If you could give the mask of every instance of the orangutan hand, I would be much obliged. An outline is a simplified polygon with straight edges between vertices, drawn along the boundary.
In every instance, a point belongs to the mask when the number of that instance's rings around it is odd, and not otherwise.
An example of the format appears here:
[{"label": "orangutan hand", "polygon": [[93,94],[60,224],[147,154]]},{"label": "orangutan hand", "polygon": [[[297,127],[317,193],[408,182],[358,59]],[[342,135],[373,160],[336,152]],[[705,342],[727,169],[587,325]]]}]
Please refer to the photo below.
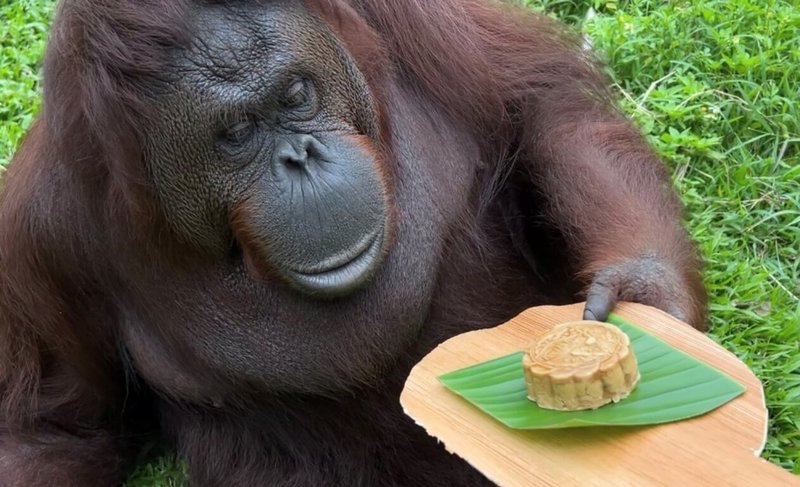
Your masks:
[{"label": "orangutan hand", "polygon": [[690,284],[672,266],[652,254],[629,260],[605,267],[596,273],[588,289],[584,311],[584,319],[591,320],[605,321],[618,301],[626,301],[635,302],[656,307],[697,328],[703,329],[702,314],[697,309],[697,304],[693,302],[688,288]]}]

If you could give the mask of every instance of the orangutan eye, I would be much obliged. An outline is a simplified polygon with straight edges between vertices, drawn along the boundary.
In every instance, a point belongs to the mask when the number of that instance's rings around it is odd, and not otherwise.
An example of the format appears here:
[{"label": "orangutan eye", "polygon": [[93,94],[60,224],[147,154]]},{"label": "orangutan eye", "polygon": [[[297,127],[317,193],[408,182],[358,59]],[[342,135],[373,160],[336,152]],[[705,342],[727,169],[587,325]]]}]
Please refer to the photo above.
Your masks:
[{"label": "orangutan eye", "polygon": [[249,141],[253,134],[255,125],[252,120],[248,118],[235,123],[227,128],[221,136],[221,142],[230,147],[237,147],[242,145]]},{"label": "orangutan eye", "polygon": [[311,93],[309,85],[305,80],[297,80],[289,86],[284,97],[284,105],[288,108],[294,108],[301,107],[309,103]]}]

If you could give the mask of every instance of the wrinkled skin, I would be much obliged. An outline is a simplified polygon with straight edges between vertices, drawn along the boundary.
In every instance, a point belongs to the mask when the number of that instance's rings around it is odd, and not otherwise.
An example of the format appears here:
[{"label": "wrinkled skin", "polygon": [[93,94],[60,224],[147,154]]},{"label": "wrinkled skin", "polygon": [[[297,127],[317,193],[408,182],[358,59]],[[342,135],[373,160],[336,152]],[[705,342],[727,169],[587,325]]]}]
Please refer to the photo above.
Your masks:
[{"label": "wrinkled skin", "polygon": [[[412,217],[396,222],[390,218],[388,182],[375,155],[378,142],[371,97],[363,79],[329,30],[304,12],[276,5],[275,9],[242,12],[246,24],[231,23],[216,8],[198,15],[199,32],[192,51],[175,53],[181,76],[154,90],[160,113],[149,133],[147,153],[155,184],[172,227],[189,243],[213,254],[209,266],[171,280],[186,326],[171,331],[177,343],[192,343],[212,370],[255,382],[268,391],[319,392],[366,380],[407,346],[423,324],[442,250],[440,239],[465,200],[437,201],[436,183],[468,190],[468,168],[453,167],[447,174],[426,174],[427,168],[403,167],[396,204]],[[148,303],[134,306],[149,313],[135,319],[166,330],[174,314],[172,302],[165,308],[156,304],[167,291],[159,275],[142,275],[125,268],[133,282],[147,282],[145,294],[131,297]],[[145,326],[132,332],[134,358],[151,354],[143,348],[156,341]],[[416,280],[412,285],[394,286],[407,275]],[[140,367],[147,375],[151,364],[141,359]],[[182,392],[170,380],[169,393]],[[297,104],[287,102],[300,89]],[[225,111],[243,114],[232,120]],[[428,213],[426,222],[413,217]],[[163,374],[160,364],[152,374]],[[359,358],[342,362],[341,356]]]},{"label": "wrinkled skin", "polygon": [[[690,247],[664,251],[657,230],[676,233],[678,216],[666,202],[664,213],[650,219],[648,202],[630,212],[648,231],[620,231],[631,238],[613,256],[590,231],[612,230],[622,218],[594,206],[630,210],[632,203],[601,200],[612,192],[600,182],[611,181],[617,194],[656,193],[664,182],[653,177],[632,178],[624,192],[625,172],[587,136],[557,139],[558,101],[539,105],[541,154],[520,163],[488,206],[479,206],[490,165],[472,131],[406,78],[392,73],[378,94],[332,27],[297,1],[198,7],[192,11],[191,47],[169,49],[169,69],[146,86],[149,115],[141,128],[144,171],[164,228],[148,233],[102,217],[84,218],[98,246],[87,253],[102,256],[90,265],[106,308],[75,313],[81,320],[106,324],[126,378],[134,384],[143,408],[128,413],[132,430],[148,421],[187,460],[193,486],[243,485],[490,485],[489,481],[444,449],[404,416],[396,400],[410,367],[440,341],[457,333],[498,324],[530,306],[586,300],[584,318],[604,320],[620,299],[653,305],[702,328],[695,271],[675,255],[689,255]],[[46,419],[59,427],[33,438],[57,438],[49,448],[10,438],[0,449],[0,476],[17,485],[44,485],[43,474],[63,485],[106,485],[126,472],[113,429],[57,405]],[[53,191],[65,207],[90,184],[65,177]],[[573,165],[555,163],[544,172],[535,166],[562,150]],[[562,182],[594,177],[578,196]],[[96,437],[72,435],[74,422],[89,424]],[[545,207],[559,222],[541,225]],[[83,398],[102,394],[76,386]],[[628,137],[625,126],[608,140]]]},{"label": "wrinkled skin", "polygon": [[372,145],[378,136],[373,100],[360,73],[346,69],[353,61],[321,22],[279,3],[274,9],[243,9],[232,22],[229,10],[219,7],[199,11],[195,23],[200,26],[190,51],[175,53],[176,72],[155,90],[153,102],[158,109],[154,125],[147,127],[146,156],[159,195],[172,227],[191,244],[223,257],[229,250],[231,226],[240,242],[254,277],[266,277],[268,267],[275,276],[309,294],[331,297],[353,291],[379,268],[381,250],[386,246],[389,214],[388,195]]}]

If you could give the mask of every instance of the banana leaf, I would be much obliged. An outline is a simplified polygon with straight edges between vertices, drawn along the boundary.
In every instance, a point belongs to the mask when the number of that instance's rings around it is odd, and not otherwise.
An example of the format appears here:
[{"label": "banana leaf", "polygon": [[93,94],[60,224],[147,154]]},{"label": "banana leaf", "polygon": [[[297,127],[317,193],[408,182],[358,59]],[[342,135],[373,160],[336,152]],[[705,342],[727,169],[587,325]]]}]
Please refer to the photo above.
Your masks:
[{"label": "banana leaf", "polygon": [[636,387],[626,399],[593,410],[571,411],[557,411],[540,408],[528,398],[522,367],[522,351],[447,373],[438,377],[442,384],[506,426],[516,429],[547,429],[598,426],[636,426],[665,423],[687,419],[707,413],[734,399],[745,391],[745,387],[724,373],[680,351],[636,326],[613,314],[607,319],[628,335],[638,362],[641,378]]}]

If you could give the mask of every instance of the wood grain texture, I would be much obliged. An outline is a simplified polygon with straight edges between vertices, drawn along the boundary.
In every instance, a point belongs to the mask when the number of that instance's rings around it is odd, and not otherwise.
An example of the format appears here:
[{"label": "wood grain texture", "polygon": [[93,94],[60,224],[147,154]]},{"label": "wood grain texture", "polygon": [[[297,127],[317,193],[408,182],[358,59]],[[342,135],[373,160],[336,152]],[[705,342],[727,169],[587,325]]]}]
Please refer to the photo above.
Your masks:
[{"label": "wood grain texture", "polygon": [[581,319],[583,303],[566,306],[544,306],[529,309],[510,321],[497,327],[459,335],[441,344],[413,368],[400,398],[404,411],[430,434],[442,441],[447,450],[461,456],[500,486],[603,486],[683,485],[687,486],[800,486],[800,478],[758,457],[766,441],[767,413],[761,383],[743,362],[703,334],[657,309],[633,303],[623,303],[617,306],[615,313],[679,349],[725,372],[747,387],[746,393],[704,416],[678,422],[644,427],[602,427],[525,431],[507,428],[441,385],[437,378],[440,374],[521,350],[537,336],[558,323]]}]

